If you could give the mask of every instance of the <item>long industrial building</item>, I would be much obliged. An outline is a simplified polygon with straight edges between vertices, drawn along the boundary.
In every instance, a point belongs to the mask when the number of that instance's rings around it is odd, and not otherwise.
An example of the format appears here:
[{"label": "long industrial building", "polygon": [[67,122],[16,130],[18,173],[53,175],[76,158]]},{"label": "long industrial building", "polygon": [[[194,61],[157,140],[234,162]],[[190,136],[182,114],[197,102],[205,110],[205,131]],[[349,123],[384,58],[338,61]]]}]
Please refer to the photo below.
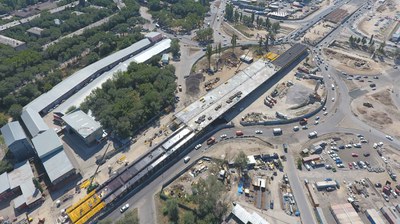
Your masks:
[{"label": "long industrial building", "polygon": [[[68,216],[73,223],[78,224],[86,223],[100,214],[109,204],[112,209],[113,204],[126,194],[140,185],[141,183],[165,164],[171,161],[188,146],[193,143],[199,133],[239,102],[260,86],[268,81],[282,69],[289,65],[283,64],[279,68],[272,64],[261,59],[237,74],[225,83],[221,85],[209,92],[203,97],[175,115],[182,123],[181,127],[175,131],[166,139],[157,145],[147,154],[141,157],[94,190],[86,197],[66,210]],[[305,54],[305,50],[297,51],[289,50],[292,53],[289,64],[293,62]]]},{"label": "long industrial building", "polygon": [[[75,168],[64,151],[58,136],[55,131],[49,128],[41,116],[45,115],[51,111],[91,82],[95,82],[97,78],[118,65],[123,62],[129,63],[133,61],[137,63],[143,62],[155,55],[162,52],[170,47],[171,40],[168,39],[164,40],[162,34],[155,32],[151,32],[143,39],[122,50],[114,53],[76,72],[55,86],[49,91],[43,94],[24,107],[21,116],[22,123],[32,139],[35,150],[42,163],[51,182],[54,185],[59,183],[66,178],[75,173]],[[98,139],[102,132],[98,126],[94,125],[95,121],[90,128],[94,128],[93,134],[86,135],[82,135],[83,140],[88,143],[92,143],[94,139]],[[88,127],[79,127],[79,121],[70,119],[69,124],[72,129],[82,134],[82,128]],[[121,68],[126,70],[129,64],[124,63]],[[107,78],[111,78],[114,72],[107,75]],[[43,136],[51,135],[49,140]],[[88,93],[91,92],[87,89]]]}]

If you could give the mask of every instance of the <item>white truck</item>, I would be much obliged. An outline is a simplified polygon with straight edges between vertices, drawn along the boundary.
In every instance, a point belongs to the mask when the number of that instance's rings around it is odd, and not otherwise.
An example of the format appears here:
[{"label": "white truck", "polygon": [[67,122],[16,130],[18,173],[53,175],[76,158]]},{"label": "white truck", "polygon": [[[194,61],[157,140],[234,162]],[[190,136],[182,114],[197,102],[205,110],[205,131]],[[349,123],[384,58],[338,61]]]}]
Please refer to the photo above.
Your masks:
[{"label": "white truck", "polygon": [[318,135],[317,131],[312,131],[314,132],[310,132],[308,136],[310,139],[313,138],[319,137],[316,135]]}]

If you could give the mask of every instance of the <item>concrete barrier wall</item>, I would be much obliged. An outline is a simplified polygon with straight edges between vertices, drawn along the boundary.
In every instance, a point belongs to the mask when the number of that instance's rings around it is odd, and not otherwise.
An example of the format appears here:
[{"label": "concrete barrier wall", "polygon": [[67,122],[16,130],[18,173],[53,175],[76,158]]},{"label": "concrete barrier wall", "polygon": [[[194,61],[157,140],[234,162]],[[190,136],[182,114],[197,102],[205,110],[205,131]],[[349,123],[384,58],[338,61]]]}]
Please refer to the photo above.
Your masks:
[{"label": "concrete barrier wall", "polygon": [[264,125],[280,125],[292,123],[297,122],[304,118],[309,118],[313,116],[322,110],[322,108],[326,105],[327,99],[327,95],[325,99],[322,103],[320,107],[319,107],[315,110],[311,112],[301,116],[285,120],[281,120],[265,121],[253,122],[249,122],[241,121],[240,124],[244,126]]}]

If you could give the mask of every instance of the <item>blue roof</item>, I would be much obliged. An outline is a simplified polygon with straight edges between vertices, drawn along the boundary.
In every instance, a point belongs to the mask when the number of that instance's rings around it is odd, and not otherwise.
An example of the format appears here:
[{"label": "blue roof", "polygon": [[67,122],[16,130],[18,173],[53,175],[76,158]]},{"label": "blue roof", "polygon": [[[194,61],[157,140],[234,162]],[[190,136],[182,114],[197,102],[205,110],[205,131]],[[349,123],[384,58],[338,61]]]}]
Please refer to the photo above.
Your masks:
[{"label": "blue roof", "polygon": [[25,133],[22,128],[22,127],[18,121],[16,121],[8,123],[1,128],[1,132],[4,138],[6,145],[9,146],[15,142],[22,139],[26,139],[27,137]]},{"label": "blue roof", "polygon": [[72,170],[74,170],[75,169],[72,164],[70,160],[63,149],[57,153],[51,156],[47,157],[43,159],[42,160],[43,165],[49,178],[52,183],[56,180]]},{"label": "blue roof", "polygon": [[43,159],[43,158],[52,154],[61,149],[62,149],[63,145],[60,139],[56,133],[53,129],[50,129],[46,131],[33,138],[32,141],[39,158]]}]

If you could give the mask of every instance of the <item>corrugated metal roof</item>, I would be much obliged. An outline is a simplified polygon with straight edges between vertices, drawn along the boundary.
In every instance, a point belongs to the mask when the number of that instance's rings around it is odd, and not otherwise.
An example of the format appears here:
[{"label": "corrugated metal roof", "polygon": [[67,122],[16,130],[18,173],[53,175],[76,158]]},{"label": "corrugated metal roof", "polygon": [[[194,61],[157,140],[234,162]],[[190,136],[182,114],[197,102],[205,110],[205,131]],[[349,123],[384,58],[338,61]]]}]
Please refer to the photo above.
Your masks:
[{"label": "corrugated metal roof", "polygon": [[21,190],[22,194],[22,195],[14,199],[14,206],[17,207],[25,203],[28,205],[40,199],[41,197],[40,191],[36,188],[33,182],[34,175],[33,174],[32,170],[28,161],[24,162],[16,165],[14,170],[12,172],[8,173],[8,177],[10,185],[10,188],[13,189],[19,186]]},{"label": "corrugated metal roof", "polygon": [[96,121],[88,115],[82,111],[80,110],[79,110],[64,116],[61,118],[70,126],[84,138],[85,138],[90,135],[97,130],[101,128],[101,127],[100,123]]},{"label": "corrugated metal roof", "polygon": [[143,48],[151,44],[149,39],[145,38],[131,45],[131,46],[116,52],[88,66],[76,72],[72,75],[52,88],[51,90],[43,94],[24,107],[25,108],[31,108],[34,110],[39,112],[53,103],[63,96],[65,94],[70,91],[100,69],[109,65],[129,55],[133,52]]},{"label": "corrugated metal roof", "polygon": [[16,141],[27,138],[25,133],[22,128],[22,127],[18,121],[16,121],[8,123],[1,128],[1,132],[4,138],[6,145],[9,146],[15,142]]},{"label": "corrugated metal roof", "polygon": [[150,38],[156,37],[161,34],[158,32],[151,32],[147,34],[146,33],[145,37]]},{"label": "corrugated metal roof", "polygon": [[25,125],[30,133],[32,137],[34,137],[41,132],[43,132],[49,129],[49,128],[39,114],[39,113],[31,108],[27,108],[25,109],[24,109],[21,115],[21,117]]},{"label": "corrugated metal roof", "polygon": [[385,223],[381,217],[380,216],[378,212],[374,209],[367,209],[365,212],[368,218],[373,220],[375,224],[383,224]]},{"label": "corrugated metal roof", "polygon": [[243,223],[264,224],[269,224],[269,222],[265,220],[265,219],[255,212],[251,213],[250,213],[241,206],[238,204],[237,204],[233,207],[232,212],[232,214],[235,216]]},{"label": "corrugated metal roof", "polygon": [[148,60],[152,57],[170,48],[171,43],[171,39],[164,39],[156,44],[152,47],[135,56],[134,57],[134,61],[137,63],[142,63]]},{"label": "corrugated metal roof", "polygon": [[331,211],[339,224],[345,224],[349,223],[354,224],[363,224],[362,220],[353,207],[350,203],[346,203],[342,204],[332,204],[331,207]]},{"label": "corrugated metal roof", "polygon": [[33,144],[40,159],[41,158],[42,159],[47,156],[61,149],[62,149],[62,143],[60,139],[54,130],[50,129],[40,134],[32,139]]},{"label": "corrugated metal roof", "polygon": [[10,190],[10,184],[8,179],[8,175],[5,171],[4,173],[0,175],[0,194],[8,190],[9,188]]},{"label": "corrugated metal roof", "polygon": [[72,164],[70,160],[63,149],[57,153],[44,159],[42,159],[42,162],[47,174],[48,174],[50,181],[53,182],[67,173],[74,169],[75,169]]}]

